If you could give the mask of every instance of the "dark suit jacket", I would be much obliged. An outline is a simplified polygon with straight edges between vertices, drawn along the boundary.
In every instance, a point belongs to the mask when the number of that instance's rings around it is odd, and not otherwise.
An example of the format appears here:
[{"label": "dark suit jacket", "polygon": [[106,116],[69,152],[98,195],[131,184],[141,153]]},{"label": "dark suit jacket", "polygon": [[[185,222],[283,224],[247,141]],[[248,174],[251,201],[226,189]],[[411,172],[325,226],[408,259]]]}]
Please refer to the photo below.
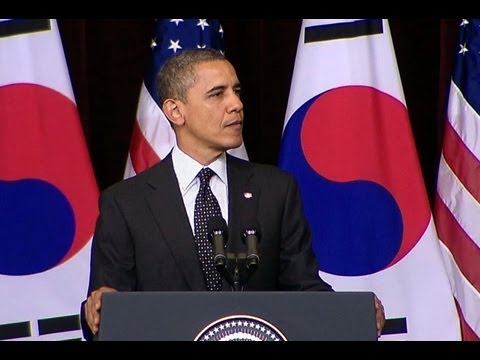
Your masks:
[{"label": "dark suit jacket", "polygon": [[[88,293],[102,286],[109,286],[121,291],[207,291],[195,245],[194,236],[191,228],[174,171],[170,155],[158,164],[135,177],[119,182],[103,192],[100,197],[100,212],[92,245],[91,273]],[[245,291],[300,290],[331,290],[330,286],[319,278],[316,260],[311,247],[310,231],[304,214],[298,187],[293,177],[273,166],[256,164],[227,155],[229,210],[229,235],[225,251],[237,254],[247,252],[241,237],[245,225],[241,223],[246,214],[256,218],[261,228],[261,237],[258,249],[260,260],[258,268],[245,286]],[[232,289],[224,282],[224,290]],[[252,193],[250,198],[244,193]]]}]

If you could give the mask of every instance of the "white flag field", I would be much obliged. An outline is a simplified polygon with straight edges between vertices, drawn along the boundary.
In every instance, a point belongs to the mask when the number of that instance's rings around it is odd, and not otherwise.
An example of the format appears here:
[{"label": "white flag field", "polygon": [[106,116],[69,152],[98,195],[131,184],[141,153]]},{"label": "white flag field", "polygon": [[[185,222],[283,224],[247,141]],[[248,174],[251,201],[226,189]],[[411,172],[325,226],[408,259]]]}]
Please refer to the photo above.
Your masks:
[{"label": "white flag field", "polygon": [[98,189],[84,138],[56,20],[48,19],[0,20],[0,257],[0,340],[52,340],[81,339],[79,316],[81,302],[86,298],[89,272],[90,245],[97,213]]},{"label": "white flag field", "polygon": [[403,92],[388,22],[384,19],[304,19],[300,34],[282,140],[279,165],[296,176],[300,184],[306,213],[312,228],[315,252],[319,261],[320,275],[338,291],[373,291],[384,303],[387,321],[381,340],[460,340],[459,321],[419,163]]}]

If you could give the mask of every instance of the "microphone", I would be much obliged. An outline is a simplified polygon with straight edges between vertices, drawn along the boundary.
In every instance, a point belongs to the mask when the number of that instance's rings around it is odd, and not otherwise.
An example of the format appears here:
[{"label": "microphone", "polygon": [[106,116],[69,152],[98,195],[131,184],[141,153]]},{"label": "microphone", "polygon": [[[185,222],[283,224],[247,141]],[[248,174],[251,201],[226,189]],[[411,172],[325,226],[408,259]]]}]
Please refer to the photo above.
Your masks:
[{"label": "microphone", "polygon": [[220,271],[224,270],[226,267],[226,257],[224,248],[226,243],[228,239],[228,228],[225,219],[220,216],[214,216],[208,220],[207,227],[208,235],[209,239],[213,246],[214,262],[215,267]]},{"label": "microphone", "polygon": [[242,239],[246,246],[247,247],[246,264],[248,270],[255,270],[260,260],[258,253],[258,244],[260,240],[261,236],[260,226],[257,220],[253,219],[254,220],[249,221],[242,235]]}]

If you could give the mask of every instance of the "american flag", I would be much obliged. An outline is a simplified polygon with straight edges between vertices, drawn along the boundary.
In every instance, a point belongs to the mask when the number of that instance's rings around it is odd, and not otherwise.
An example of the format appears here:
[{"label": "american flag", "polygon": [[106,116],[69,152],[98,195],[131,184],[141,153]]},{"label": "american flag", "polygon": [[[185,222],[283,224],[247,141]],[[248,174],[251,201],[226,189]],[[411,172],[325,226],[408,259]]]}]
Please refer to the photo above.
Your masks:
[{"label": "american flag", "polygon": [[439,237],[444,245],[445,257],[461,321],[462,336],[463,340],[479,340],[480,332],[480,208],[480,60],[480,19],[464,19],[460,22],[458,45],[450,88],[447,116],[444,133],[443,145],[438,174],[437,191],[434,212]]},{"label": "american flag", "polygon": [[[224,52],[223,39],[223,29],[218,19],[156,19],[155,33],[151,43],[152,54],[151,63],[147,71],[141,88],[136,120],[134,124],[129,154],[124,177],[127,178],[139,173],[157,163],[168,154],[175,143],[175,135],[168,121],[158,105],[158,96],[156,88],[156,75],[163,63],[172,55],[182,50],[196,48],[213,48]],[[243,145],[237,149],[233,149],[230,153],[239,157],[248,159]]]}]

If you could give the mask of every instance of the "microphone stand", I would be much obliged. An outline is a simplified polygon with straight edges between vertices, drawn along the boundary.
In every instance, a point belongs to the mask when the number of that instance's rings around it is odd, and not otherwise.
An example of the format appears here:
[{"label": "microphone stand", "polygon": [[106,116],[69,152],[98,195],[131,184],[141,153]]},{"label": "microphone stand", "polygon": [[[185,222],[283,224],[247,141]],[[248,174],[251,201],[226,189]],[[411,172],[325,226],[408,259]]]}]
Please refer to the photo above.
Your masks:
[{"label": "microphone stand", "polygon": [[253,273],[257,267],[253,266],[247,267],[247,257],[245,253],[239,253],[237,256],[233,253],[227,253],[226,271],[222,272],[225,278],[232,288],[233,291],[243,291],[244,286]]}]

